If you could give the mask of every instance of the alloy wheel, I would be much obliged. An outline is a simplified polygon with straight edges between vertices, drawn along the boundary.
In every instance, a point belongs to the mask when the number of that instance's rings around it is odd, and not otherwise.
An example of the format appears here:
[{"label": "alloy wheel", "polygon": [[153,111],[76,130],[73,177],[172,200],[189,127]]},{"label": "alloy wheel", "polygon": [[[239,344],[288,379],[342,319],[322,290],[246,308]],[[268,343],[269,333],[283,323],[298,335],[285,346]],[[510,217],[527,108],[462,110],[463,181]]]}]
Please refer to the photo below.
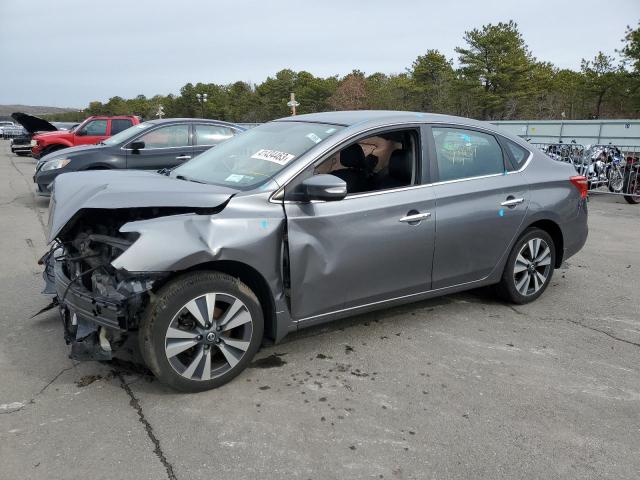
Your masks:
[{"label": "alloy wheel", "polygon": [[165,336],[165,352],[167,359],[174,370],[182,376],[190,380],[207,381],[220,376],[232,369],[239,363],[249,348],[253,332],[253,324],[251,315],[247,307],[241,300],[230,294],[210,292],[192,299],[179,310],[170,323]]},{"label": "alloy wheel", "polygon": [[516,259],[513,271],[513,278],[516,290],[523,296],[535,295],[546,283],[551,270],[551,250],[546,241],[540,238],[533,238],[524,243],[520,249]]}]

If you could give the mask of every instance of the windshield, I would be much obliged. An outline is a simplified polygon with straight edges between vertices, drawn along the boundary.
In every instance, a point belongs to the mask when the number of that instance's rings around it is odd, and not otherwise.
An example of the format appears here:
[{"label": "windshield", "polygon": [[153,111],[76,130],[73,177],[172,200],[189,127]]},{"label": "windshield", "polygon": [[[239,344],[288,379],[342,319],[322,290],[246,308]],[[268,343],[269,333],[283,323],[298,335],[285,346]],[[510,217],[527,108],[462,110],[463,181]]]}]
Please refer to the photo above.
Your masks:
[{"label": "windshield", "polygon": [[225,186],[243,190],[251,189],[271,178],[313,147],[344,127],[326,124],[302,122],[271,122],[251,129],[199,155],[171,172],[171,177],[184,177],[185,179]]},{"label": "windshield", "polygon": [[127,141],[143,131],[143,130],[152,126],[152,123],[145,122],[128,128],[102,141],[103,144],[108,145],[116,145]]}]

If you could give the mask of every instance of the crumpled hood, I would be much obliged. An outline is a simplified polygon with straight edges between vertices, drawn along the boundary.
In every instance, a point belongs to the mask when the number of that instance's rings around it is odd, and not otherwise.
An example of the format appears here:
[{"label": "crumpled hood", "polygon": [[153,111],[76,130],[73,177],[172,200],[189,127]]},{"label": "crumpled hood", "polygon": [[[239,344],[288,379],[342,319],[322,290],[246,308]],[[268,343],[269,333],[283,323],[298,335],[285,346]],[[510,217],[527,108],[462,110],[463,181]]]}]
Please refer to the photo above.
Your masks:
[{"label": "crumpled hood", "polygon": [[57,131],[58,129],[53,125],[49,122],[45,120],[35,116],[19,112],[16,112],[11,115],[11,117],[23,126],[28,132],[32,134],[39,131]]},{"label": "crumpled hood", "polygon": [[227,202],[237,191],[226,187],[202,184],[172,178],[152,172],[129,170],[120,171],[90,171],[65,173],[56,178],[49,208],[48,242],[53,241],[67,223],[79,211],[85,209],[119,209],[149,207],[176,207],[215,208]]}]

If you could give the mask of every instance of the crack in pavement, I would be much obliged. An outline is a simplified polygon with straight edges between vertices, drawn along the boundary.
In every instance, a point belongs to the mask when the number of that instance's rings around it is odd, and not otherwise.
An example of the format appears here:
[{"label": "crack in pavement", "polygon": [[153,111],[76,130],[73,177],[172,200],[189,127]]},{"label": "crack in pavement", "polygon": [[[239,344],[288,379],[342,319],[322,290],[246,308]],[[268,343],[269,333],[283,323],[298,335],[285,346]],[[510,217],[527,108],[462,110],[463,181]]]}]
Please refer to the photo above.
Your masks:
[{"label": "crack in pavement", "polygon": [[48,387],[52,385],[62,374],[76,367],[76,363],[71,366],[64,368],[59,372],[38,392],[28,401],[17,408],[9,411],[1,412],[0,411],[0,415],[5,414],[11,414],[19,412],[23,410],[26,406],[31,405],[36,403],[36,399],[46,391]]},{"label": "crack in pavement", "polygon": [[[563,320],[568,322],[582,327],[596,332],[601,333],[609,337],[614,340],[629,344],[640,348],[640,343],[634,342],[617,336],[605,330],[600,329],[586,325],[578,321],[567,318],[549,317],[545,317],[539,316],[533,318],[538,318],[541,320]],[[526,316],[531,316],[527,313],[521,311],[517,309],[512,305],[508,304],[503,304],[505,306],[513,311],[519,315]],[[469,303],[485,303],[478,301],[476,302],[472,301]]]},{"label": "crack in pavement", "polygon": [[583,324],[579,321],[568,319],[563,319],[569,322],[587,329],[604,334],[611,338],[615,340],[635,346],[640,348],[640,343],[638,343],[618,337],[604,330],[603,330]]},{"label": "crack in pavement", "polygon": [[[122,387],[130,398],[130,405],[137,413],[140,421],[144,426],[146,432],[154,447],[153,451],[165,468],[167,473],[168,480],[177,480],[173,467],[167,459],[155,434],[152,426],[146,418],[139,401],[135,396],[129,385],[125,382],[121,372],[116,371],[114,374],[120,381]],[[31,190],[31,184],[29,180],[18,167],[12,158],[9,157],[10,163],[24,182],[31,193],[31,199],[30,206],[40,224],[45,238],[47,228],[37,202],[35,194]],[[28,402],[14,410],[0,413],[5,414],[15,413],[22,410],[28,405],[35,403],[35,399],[40,395],[65,372],[76,367],[75,363],[72,367],[68,367],[62,370],[49,382]],[[8,203],[12,203],[23,196],[18,196]]]},{"label": "crack in pavement", "polygon": [[140,421],[143,425],[148,436],[154,446],[154,453],[166,469],[168,480],[177,480],[173,467],[166,457],[161,447],[159,439],[156,436],[150,423],[145,416],[141,405],[139,401],[135,396],[129,385],[125,381],[120,371],[114,371],[114,375],[117,376],[121,383],[121,386],[130,398],[130,405],[137,413]]}]

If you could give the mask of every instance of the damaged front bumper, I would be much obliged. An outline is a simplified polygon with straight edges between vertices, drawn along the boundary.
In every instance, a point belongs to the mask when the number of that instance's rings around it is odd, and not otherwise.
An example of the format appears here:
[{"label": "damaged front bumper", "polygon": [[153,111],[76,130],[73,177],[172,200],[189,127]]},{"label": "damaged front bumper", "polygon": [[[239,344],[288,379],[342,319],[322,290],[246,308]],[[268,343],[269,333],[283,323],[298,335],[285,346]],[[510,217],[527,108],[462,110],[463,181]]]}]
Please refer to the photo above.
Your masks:
[{"label": "damaged front bumper", "polygon": [[127,332],[138,329],[139,317],[148,300],[150,291],[156,279],[148,276],[140,277],[133,276],[128,280],[119,282],[118,288],[107,289],[99,287],[100,293],[88,290],[78,278],[71,279],[65,274],[62,263],[55,260],[54,251],[42,258],[44,266],[45,293],[51,293],[55,295],[64,329],[64,337],[67,344],[71,345],[70,358],[78,360],[110,360],[115,349],[124,342]]}]

